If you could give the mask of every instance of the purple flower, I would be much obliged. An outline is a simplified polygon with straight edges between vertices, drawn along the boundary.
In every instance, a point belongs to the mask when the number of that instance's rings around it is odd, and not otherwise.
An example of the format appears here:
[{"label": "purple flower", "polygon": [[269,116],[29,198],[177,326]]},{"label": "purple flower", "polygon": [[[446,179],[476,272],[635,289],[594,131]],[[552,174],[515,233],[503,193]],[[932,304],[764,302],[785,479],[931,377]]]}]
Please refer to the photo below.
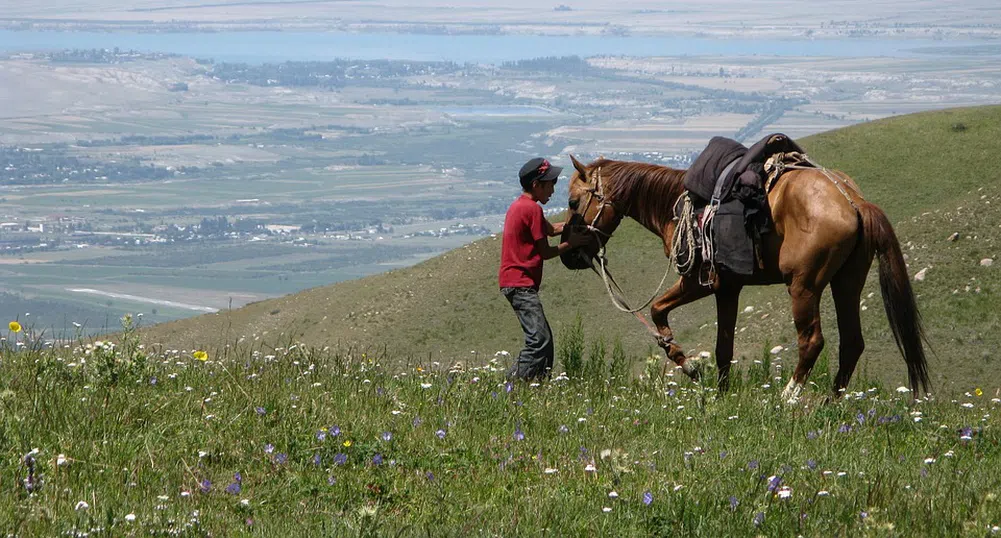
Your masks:
[{"label": "purple flower", "polygon": [[237,472],[234,475],[234,481],[238,483],[242,483],[242,477],[241,473]]},{"label": "purple flower", "polygon": [[764,523],[765,518],[765,514],[762,512],[757,512],[753,518],[753,522],[755,526],[759,526]]},{"label": "purple flower", "polygon": [[856,417],[856,419],[860,425],[864,424],[866,420],[866,415],[860,412]]},{"label": "purple flower", "polygon": [[275,458],[275,462],[280,465],[282,465],[286,463],[288,458],[287,454],[283,453],[278,453]]},{"label": "purple flower", "polygon": [[200,482],[199,486],[202,493],[208,493],[211,489],[211,483],[208,479],[204,479]]},{"label": "purple flower", "polygon": [[565,425],[560,425],[558,428],[558,432],[562,434],[564,433],[568,433],[569,431],[568,427]]},{"label": "purple flower", "polygon": [[257,406],[259,407],[255,407],[255,411],[258,415],[262,415],[262,416],[266,414],[266,411],[264,407],[263,407]]},{"label": "purple flower", "polygon": [[519,425],[515,431],[513,436],[516,441],[520,441],[524,440],[525,436],[521,430]]},{"label": "purple flower", "polygon": [[807,439],[809,440],[813,440],[819,437],[820,433],[819,429],[816,431],[811,431],[807,433]]},{"label": "purple flower", "polygon": [[150,382],[151,385],[156,385],[157,383],[157,379],[154,375],[154,377],[151,377]]},{"label": "purple flower", "polygon": [[866,519],[868,516],[869,515],[867,511],[861,511],[859,515],[861,519]]},{"label": "purple flower", "polygon": [[392,438],[392,433],[387,431],[382,434],[382,440],[387,442],[391,440]]},{"label": "purple flower", "polygon": [[373,460],[372,459],[373,464],[377,466],[382,464],[383,462],[383,457],[382,455],[378,453],[374,455]]},{"label": "purple flower", "polygon": [[435,476],[434,475],[431,471],[427,471],[425,474],[426,479],[430,482],[432,482],[435,480]]},{"label": "purple flower", "polygon": [[264,448],[264,452],[267,454],[272,454],[274,451],[274,445],[270,443],[267,443]]},{"label": "purple flower", "polygon": [[677,392],[673,389],[669,389],[667,393],[667,394],[669,397],[673,397],[676,393]]},{"label": "purple flower", "polygon": [[335,465],[344,465],[347,461],[347,456],[343,453],[336,453],[333,460]]},{"label": "purple flower", "polygon": [[739,504],[739,500],[734,496],[733,495],[729,496],[729,504],[731,511],[735,511]]},{"label": "purple flower", "polygon": [[329,475],[327,481],[328,485],[333,486],[336,482],[336,480],[334,476],[333,475]]},{"label": "purple flower", "polygon": [[782,480],[780,476],[774,476],[770,478],[768,487],[768,491],[774,493],[778,488]]},{"label": "purple flower", "polygon": [[839,433],[847,433],[851,431],[851,426],[846,423],[841,425],[838,429]]},{"label": "purple flower", "polygon": [[651,492],[650,491],[646,491],[643,495],[643,503],[648,506],[653,502],[653,496]]},{"label": "purple flower", "polygon": [[437,435],[439,439],[445,439],[446,435],[447,435],[445,430],[441,429],[438,429],[435,434]]},{"label": "purple flower", "polygon": [[422,422],[419,416],[415,416],[412,422],[412,426],[415,428],[419,426],[421,423]]},{"label": "purple flower", "polygon": [[756,460],[752,460],[748,463],[747,468],[749,470],[753,470],[758,468],[759,464],[758,460],[754,459]]},{"label": "purple flower", "polygon": [[815,470],[817,466],[816,460],[812,459],[808,459],[806,463],[807,467],[811,470]]},{"label": "purple flower", "polygon": [[227,486],[225,490],[228,494],[234,495],[238,495],[241,491],[242,488],[240,483],[234,482]]},{"label": "purple flower", "polygon": [[321,429],[316,434],[316,439],[321,442],[325,441],[326,437],[327,437],[327,433],[325,430]]},{"label": "purple flower", "polygon": [[377,395],[380,396],[384,395],[385,391],[385,389],[381,387],[378,387],[376,390]]},{"label": "purple flower", "polygon": [[341,434],[341,430],[338,425],[334,425],[329,428],[328,429],[329,435],[333,436],[334,437],[339,436],[340,432]]},{"label": "purple flower", "polygon": [[727,458],[728,456],[728,452],[724,450],[720,452],[720,459],[723,460]]},{"label": "purple flower", "polygon": [[505,384],[505,392],[510,393],[513,389],[513,384],[511,381],[507,381]]},{"label": "purple flower", "polygon": [[320,466],[322,462],[321,457],[319,453],[315,453],[312,459],[312,462],[314,466]]}]

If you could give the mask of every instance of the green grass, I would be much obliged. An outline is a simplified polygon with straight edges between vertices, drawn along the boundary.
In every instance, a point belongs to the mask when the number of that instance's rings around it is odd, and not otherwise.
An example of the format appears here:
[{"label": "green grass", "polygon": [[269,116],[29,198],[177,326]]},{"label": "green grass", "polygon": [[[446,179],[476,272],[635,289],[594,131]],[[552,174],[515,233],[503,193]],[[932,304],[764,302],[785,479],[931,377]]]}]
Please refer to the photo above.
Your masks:
[{"label": "green grass", "polygon": [[[1001,106],[932,112],[892,118],[809,137],[801,141],[814,159],[828,166],[843,169],[857,179],[868,199],[885,208],[910,259],[912,275],[929,264],[928,280],[914,285],[934,353],[929,360],[934,391],[954,392],[972,384],[1000,387],[995,350],[1001,348],[1001,324],[996,306],[1001,280],[997,262],[992,269],[979,267],[979,257],[999,258],[1001,202]],[[387,348],[391,357],[432,356],[445,363],[506,349],[516,353],[522,342],[517,320],[495,286],[500,238],[487,238],[412,267],[258,303],[232,312],[198,317],[153,327],[146,333],[147,342],[221,349],[233,338],[291,338],[316,346],[350,344],[363,348]],[[613,309],[595,274],[569,272],[552,261],[547,266],[541,294],[550,321],[557,335],[582,315],[585,334],[610,342],[619,337],[630,356],[648,355],[655,347],[639,322]],[[794,350],[796,340],[784,287],[746,288],[739,307],[754,306],[754,312],[739,315],[736,351],[743,365],[763,347],[780,344]],[[658,239],[628,220],[610,244],[611,269],[634,304],[648,297],[668,265]],[[867,348],[859,369],[887,383],[902,384],[907,376],[887,325],[873,272],[868,281],[863,322]],[[680,308],[670,317],[677,338],[693,354],[714,349],[715,304],[708,299]],[[838,338],[829,295],[822,304],[824,333],[835,364]],[[961,232],[964,240],[947,242],[952,230]],[[970,293],[964,287],[976,277]]]},{"label": "green grass", "polygon": [[[317,350],[294,344],[271,348],[249,340],[199,362],[189,350],[143,350],[129,329],[114,346],[72,345],[68,349],[11,351],[14,341],[26,341],[25,334],[10,334],[0,357],[0,529],[12,536],[90,535],[271,536],[491,535],[708,536],[983,536],[1001,524],[998,418],[1000,400],[992,393],[908,404],[909,395],[864,379],[841,403],[825,405],[826,387],[810,388],[799,406],[785,406],[778,395],[783,370],[757,365],[735,381],[736,389],[725,397],[658,371],[633,379],[596,374],[534,386],[504,383],[505,360],[482,355],[463,365],[374,355],[348,349]],[[32,489],[26,488],[28,454],[33,460]]]}]

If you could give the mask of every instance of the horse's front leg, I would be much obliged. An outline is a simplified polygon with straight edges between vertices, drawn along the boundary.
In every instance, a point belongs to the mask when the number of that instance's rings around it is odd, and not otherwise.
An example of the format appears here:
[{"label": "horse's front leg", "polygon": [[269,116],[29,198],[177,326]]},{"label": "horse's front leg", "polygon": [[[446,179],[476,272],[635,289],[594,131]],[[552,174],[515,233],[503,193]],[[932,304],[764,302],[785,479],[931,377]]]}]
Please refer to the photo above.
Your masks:
[{"label": "horse's front leg", "polygon": [[681,277],[665,294],[655,301],[651,307],[651,317],[656,325],[659,335],[656,342],[665,352],[668,358],[681,367],[683,372],[694,380],[699,380],[700,373],[696,367],[688,362],[682,348],[674,339],[668,320],[669,313],[676,308],[707,296],[714,292],[711,288],[699,284],[697,278]]}]

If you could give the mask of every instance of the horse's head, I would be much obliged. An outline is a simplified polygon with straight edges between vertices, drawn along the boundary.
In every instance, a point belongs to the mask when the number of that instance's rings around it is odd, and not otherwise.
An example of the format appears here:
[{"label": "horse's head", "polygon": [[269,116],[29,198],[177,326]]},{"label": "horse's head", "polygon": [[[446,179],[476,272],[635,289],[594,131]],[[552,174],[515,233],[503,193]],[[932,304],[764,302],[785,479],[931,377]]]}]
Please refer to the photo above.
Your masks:
[{"label": "horse's head", "polygon": [[570,181],[568,206],[571,214],[569,221],[573,224],[584,224],[590,227],[597,239],[583,248],[589,256],[594,257],[611,236],[623,218],[611,197],[612,179],[608,174],[602,176],[602,166],[611,162],[604,159],[599,159],[586,166],[579,162],[574,156],[570,155],[575,171]]}]

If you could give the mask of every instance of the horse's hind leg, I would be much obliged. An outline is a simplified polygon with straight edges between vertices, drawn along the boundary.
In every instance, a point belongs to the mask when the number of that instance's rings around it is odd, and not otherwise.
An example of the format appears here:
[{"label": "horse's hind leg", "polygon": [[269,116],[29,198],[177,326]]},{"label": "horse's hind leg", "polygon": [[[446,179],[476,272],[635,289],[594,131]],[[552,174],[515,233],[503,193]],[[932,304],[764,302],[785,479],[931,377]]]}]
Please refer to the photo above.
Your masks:
[{"label": "horse's hind leg", "polygon": [[865,346],[860,321],[860,298],[868,271],[872,261],[861,249],[857,249],[844,266],[834,277],[831,282],[831,288],[836,310],[839,333],[839,366],[834,385],[834,393],[836,398],[842,395],[850,380]]},{"label": "horse's hind leg", "polygon": [[804,385],[824,345],[824,340],[821,329],[821,323],[819,303],[823,287],[815,288],[794,280],[789,289],[792,300],[792,307],[794,320],[798,335],[799,360],[793,375],[783,392],[782,397],[791,403],[797,401]]},{"label": "horse's hind leg", "polygon": [[713,293],[711,288],[700,285],[696,278],[681,277],[665,294],[655,301],[651,307],[651,316],[658,329],[660,336],[657,340],[659,346],[664,349],[667,357],[678,365],[682,367],[683,372],[693,379],[698,380],[700,373],[692,364],[687,362],[685,355],[680,345],[675,342],[668,320],[669,313],[676,308],[707,296]]},{"label": "horse's hind leg", "polygon": [[738,312],[738,303],[740,288],[719,290],[715,294],[717,307],[717,334],[715,352],[718,371],[718,389],[720,394],[727,392],[729,388],[729,375],[734,352],[734,338],[735,328]]}]

